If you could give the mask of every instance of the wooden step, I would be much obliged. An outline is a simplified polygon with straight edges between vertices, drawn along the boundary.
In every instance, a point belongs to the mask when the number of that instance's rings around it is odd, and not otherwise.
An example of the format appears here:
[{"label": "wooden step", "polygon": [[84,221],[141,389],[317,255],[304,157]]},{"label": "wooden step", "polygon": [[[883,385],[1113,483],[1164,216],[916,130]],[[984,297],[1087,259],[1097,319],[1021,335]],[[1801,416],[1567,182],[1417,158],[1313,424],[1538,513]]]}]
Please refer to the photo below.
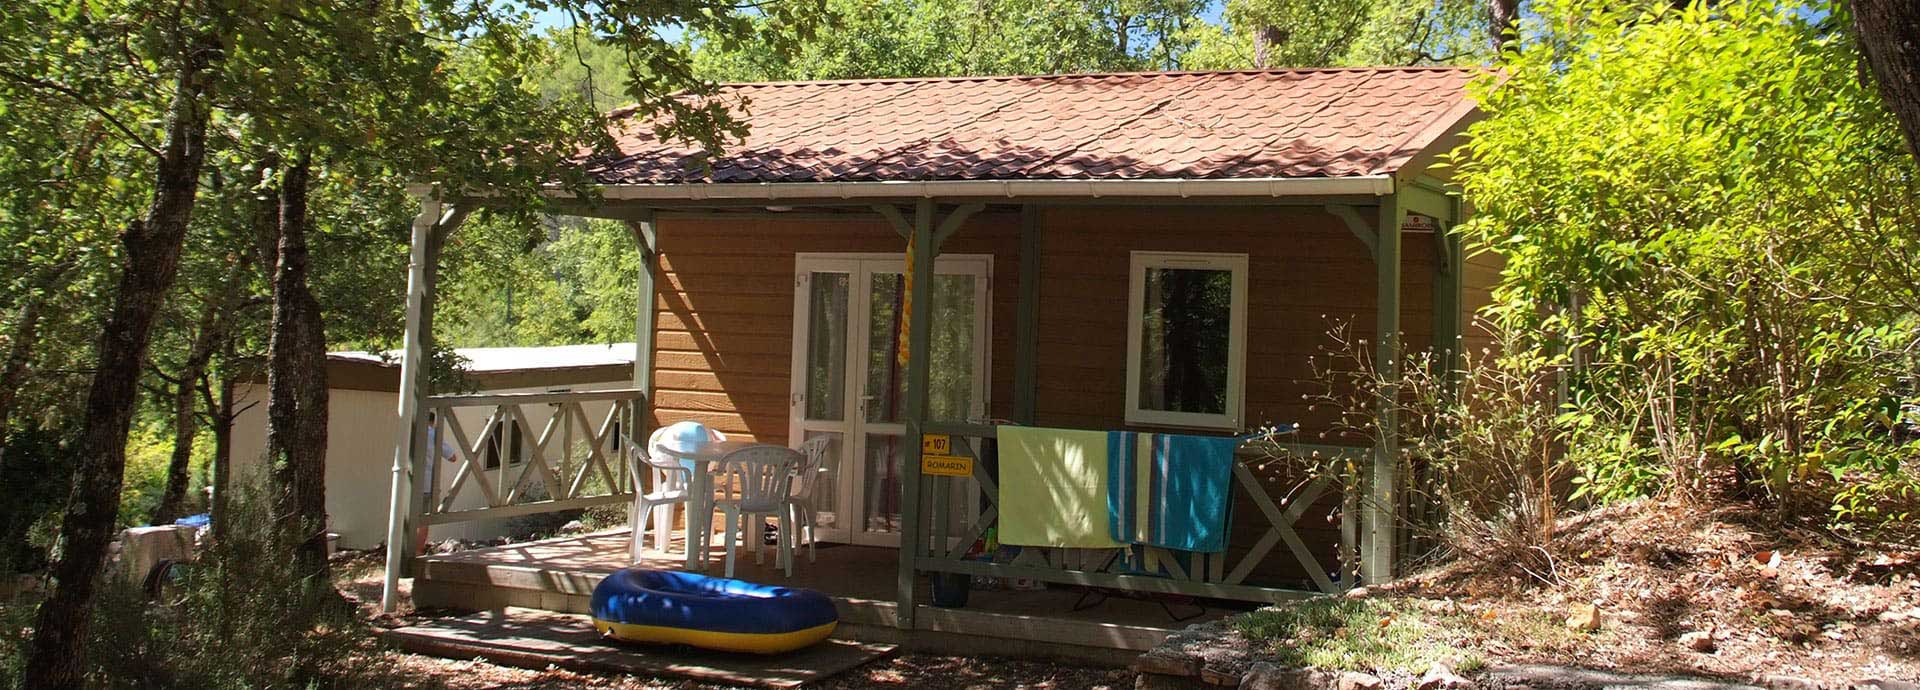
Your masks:
[{"label": "wooden step", "polygon": [[498,664],[534,669],[554,667],[583,672],[627,674],[644,677],[685,678],[703,682],[780,689],[800,687],[894,653],[896,646],[831,639],[799,651],[778,655],[737,654],[696,649],[677,645],[631,645],[603,639],[587,616],[515,607],[500,610],[430,619],[411,626],[383,631],[382,638],[409,652],[460,659],[483,658]]}]

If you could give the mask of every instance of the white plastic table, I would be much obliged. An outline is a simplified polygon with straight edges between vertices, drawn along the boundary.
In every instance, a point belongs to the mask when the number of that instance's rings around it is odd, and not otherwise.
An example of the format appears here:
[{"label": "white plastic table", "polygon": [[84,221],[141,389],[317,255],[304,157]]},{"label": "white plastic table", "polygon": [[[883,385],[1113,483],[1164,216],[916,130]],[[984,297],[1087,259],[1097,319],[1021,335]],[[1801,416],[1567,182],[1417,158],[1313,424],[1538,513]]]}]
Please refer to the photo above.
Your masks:
[{"label": "white plastic table", "polygon": [[687,521],[686,569],[691,570],[703,570],[706,565],[714,506],[713,465],[733,451],[756,446],[773,445],[749,441],[728,440],[707,443],[695,451],[685,452],[661,446],[657,449],[673,457],[693,464]]}]

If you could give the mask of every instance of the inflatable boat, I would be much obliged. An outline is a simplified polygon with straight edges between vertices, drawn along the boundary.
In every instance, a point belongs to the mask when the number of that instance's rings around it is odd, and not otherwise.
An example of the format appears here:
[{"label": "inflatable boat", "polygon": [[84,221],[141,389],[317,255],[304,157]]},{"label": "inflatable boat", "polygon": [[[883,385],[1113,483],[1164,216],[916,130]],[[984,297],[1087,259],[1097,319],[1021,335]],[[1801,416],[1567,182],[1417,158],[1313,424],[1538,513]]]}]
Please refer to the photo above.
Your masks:
[{"label": "inflatable boat", "polygon": [[765,585],[686,572],[630,568],[614,572],[596,586],[591,599],[591,614],[597,629],[605,636],[631,642],[684,644],[712,650],[773,654],[804,648],[828,637],[837,625],[837,612],[829,596],[813,590]]}]

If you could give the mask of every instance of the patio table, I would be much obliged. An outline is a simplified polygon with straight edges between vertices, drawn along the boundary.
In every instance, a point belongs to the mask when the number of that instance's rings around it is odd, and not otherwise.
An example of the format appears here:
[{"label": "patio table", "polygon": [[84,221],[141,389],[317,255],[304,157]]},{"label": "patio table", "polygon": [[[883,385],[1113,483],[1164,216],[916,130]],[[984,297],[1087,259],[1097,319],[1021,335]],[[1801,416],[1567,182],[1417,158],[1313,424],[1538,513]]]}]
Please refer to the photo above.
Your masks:
[{"label": "patio table", "polygon": [[713,511],[715,507],[712,465],[734,451],[755,446],[776,445],[744,440],[728,440],[707,443],[693,451],[682,451],[662,446],[657,449],[692,465],[692,475],[687,522],[686,569],[691,570],[703,570],[707,561]]}]

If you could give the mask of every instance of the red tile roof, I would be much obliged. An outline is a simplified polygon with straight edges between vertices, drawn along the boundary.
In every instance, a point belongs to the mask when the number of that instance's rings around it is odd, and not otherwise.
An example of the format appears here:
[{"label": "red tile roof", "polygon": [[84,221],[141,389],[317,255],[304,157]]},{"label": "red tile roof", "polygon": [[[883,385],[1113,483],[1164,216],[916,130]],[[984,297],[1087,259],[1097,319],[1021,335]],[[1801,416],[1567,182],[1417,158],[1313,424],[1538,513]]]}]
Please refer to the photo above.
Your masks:
[{"label": "red tile roof", "polygon": [[1345,177],[1393,173],[1474,109],[1464,87],[1481,72],[1462,68],[1383,68],[912,79],[742,84],[724,86],[721,97],[746,103],[739,110],[750,132],[704,170],[695,149],[654,137],[651,123],[631,117],[618,121],[614,132],[622,156],[584,162],[602,183],[752,182],[1323,177]]}]

